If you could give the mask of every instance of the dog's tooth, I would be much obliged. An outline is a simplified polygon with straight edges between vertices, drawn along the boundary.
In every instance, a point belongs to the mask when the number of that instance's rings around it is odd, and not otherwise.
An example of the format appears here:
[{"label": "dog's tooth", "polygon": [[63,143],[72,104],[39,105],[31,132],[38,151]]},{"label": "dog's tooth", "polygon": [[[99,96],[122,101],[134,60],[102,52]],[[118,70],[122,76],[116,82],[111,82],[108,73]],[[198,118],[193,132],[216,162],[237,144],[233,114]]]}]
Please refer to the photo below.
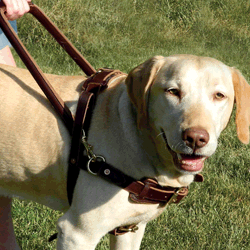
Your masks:
[{"label": "dog's tooth", "polygon": [[178,153],[177,152],[177,156],[179,160],[182,160],[182,156]]}]

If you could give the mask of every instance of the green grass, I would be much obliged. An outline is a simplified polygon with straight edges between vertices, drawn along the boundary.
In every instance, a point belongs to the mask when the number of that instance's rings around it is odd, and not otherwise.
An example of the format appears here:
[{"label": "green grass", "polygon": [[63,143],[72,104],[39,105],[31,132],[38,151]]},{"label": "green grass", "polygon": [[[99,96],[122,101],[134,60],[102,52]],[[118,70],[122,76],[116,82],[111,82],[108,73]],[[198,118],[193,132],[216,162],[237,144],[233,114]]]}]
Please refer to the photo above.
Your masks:
[{"label": "green grass", "polygon": [[[249,28],[250,18],[249,14],[250,2],[241,0],[101,0],[92,1],[88,0],[34,1],[45,11],[96,69],[103,66],[117,68],[126,72],[153,55],[168,55],[180,53],[187,53],[214,57],[231,66],[236,66],[249,80],[250,56],[250,32]],[[204,172],[205,182],[192,184],[189,195],[181,204],[169,206],[164,214],[148,224],[141,248],[145,250],[163,250],[167,249],[184,250],[188,249],[237,250],[250,249],[250,181],[250,160],[249,147],[240,144],[236,136],[233,118],[220,140],[218,150],[207,162]],[[38,249],[55,249],[55,243],[47,243],[48,237],[55,232],[57,219],[61,214],[34,203],[15,200],[13,212],[17,236],[23,250]],[[53,42],[51,38],[29,14],[18,21],[19,35],[44,72],[60,74],[83,74],[80,70],[66,54]],[[108,240],[105,236],[98,246],[98,250],[108,249]],[[19,66],[24,66],[16,56]]]}]

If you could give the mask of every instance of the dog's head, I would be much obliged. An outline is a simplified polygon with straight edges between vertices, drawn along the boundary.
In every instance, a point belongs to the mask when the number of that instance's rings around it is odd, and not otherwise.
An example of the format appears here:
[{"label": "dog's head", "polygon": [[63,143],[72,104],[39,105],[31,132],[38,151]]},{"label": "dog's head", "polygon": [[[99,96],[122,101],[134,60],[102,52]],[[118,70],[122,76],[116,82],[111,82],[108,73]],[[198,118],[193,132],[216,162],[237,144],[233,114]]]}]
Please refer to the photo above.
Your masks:
[{"label": "dog's head", "polygon": [[216,151],[218,137],[229,121],[235,101],[237,106],[236,117],[237,132],[239,140],[245,144],[249,143],[250,107],[250,87],[238,70],[231,68],[220,62],[211,58],[188,55],[176,55],[169,57],[155,56],[137,67],[130,72],[126,80],[127,89],[131,100],[137,110],[137,121],[139,129],[146,129],[151,131],[157,150],[159,156],[163,162],[167,162],[167,156],[166,149],[171,153],[176,171],[183,174],[195,174],[201,171],[203,167],[205,159],[212,155]]}]

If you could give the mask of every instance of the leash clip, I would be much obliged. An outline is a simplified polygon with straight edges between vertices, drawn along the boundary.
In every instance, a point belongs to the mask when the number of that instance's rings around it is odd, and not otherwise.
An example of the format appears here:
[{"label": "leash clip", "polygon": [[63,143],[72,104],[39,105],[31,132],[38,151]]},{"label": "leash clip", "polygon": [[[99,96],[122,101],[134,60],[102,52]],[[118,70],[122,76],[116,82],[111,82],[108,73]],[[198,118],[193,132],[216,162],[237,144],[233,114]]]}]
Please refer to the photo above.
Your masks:
[{"label": "leash clip", "polygon": [[94,153],[93,150],[93,146],[91,145],[87,142],[87,138],[84,129],[83,131],[82,142],[86,150],[88,158],[89,158],[89,160],[87,164],[87,168],[88,172],[94,175],[97,175],[97,173],[93,171],[92,171],[90,167],[91,163],[93,163],[99,160],[100,162],[102,162],[100,161],[105,162],[105,158],[103,156],[99,156]]},{"label": "leash clip", "polygon": [[91,145],[87,142],[87,138],[84,129],[83,131],[82,142],[86,150],[88,158],[93,162],[95,162],[98,156],[95,155],[93,151],[93,146]]}]

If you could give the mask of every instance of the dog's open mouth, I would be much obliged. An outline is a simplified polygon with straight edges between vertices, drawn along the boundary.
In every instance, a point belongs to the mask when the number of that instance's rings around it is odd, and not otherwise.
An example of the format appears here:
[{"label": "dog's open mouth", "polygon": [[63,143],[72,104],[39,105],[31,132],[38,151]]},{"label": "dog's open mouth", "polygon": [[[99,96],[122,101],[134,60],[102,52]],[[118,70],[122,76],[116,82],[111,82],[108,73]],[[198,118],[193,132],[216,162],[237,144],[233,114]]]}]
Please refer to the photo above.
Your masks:
[{"label": "dog's open mouth", "polygon": [[163,130],[162,129],[162,134],[167,147],[171,154],[172,155],[175,166],[180,170],[188,172],[200,172],[203,168],[204,167],[204,163],[207,157],[205,156],[198,155],[194,154],[187,154],[177,153],[171,149],[167,141],[166,135],[165,134]]},{"label": "dog's open mouth", "polygon": [[202,156],[190,155],[181,154],[177,154],[174,152],[177,156],[178,159],[177,166],[179,168],[182,170],[190,172],[198,172],[202,170],[204,166],[204,162],[206,158],[207,157]]}]

